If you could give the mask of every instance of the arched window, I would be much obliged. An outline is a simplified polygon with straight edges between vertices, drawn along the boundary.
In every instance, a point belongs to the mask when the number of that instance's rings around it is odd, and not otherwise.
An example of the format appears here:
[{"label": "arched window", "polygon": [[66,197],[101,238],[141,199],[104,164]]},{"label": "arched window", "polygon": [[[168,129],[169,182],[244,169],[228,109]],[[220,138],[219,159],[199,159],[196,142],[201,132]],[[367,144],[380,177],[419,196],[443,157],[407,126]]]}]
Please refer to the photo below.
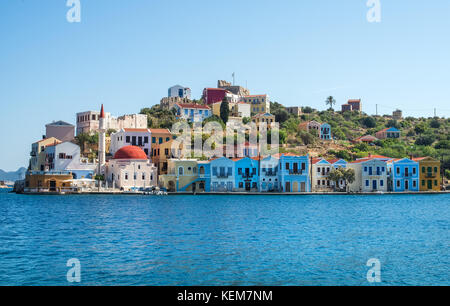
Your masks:
[{"label": "arched window", "polygon": [[201,176],[203,174],[205,174],[205,169],[202,165],[200,168],[200,172]]},{"label": "arched window", "polygon": [[184,171],[183,167],[179,167],[178,175],[179,173],[179,175],[183,175]]}]

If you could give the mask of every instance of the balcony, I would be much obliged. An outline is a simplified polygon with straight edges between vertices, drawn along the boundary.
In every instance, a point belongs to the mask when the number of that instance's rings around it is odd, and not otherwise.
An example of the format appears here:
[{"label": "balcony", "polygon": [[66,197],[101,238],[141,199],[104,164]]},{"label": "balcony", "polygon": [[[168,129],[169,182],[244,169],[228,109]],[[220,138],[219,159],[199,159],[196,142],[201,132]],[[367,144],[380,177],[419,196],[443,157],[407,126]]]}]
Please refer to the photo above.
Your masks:
[{"label": "balcony", "polygon": [[[290,170],[289,173],[289,175],[304,175],[305,171],[301,170],[296,170],[298,171],[292,170]],[[321,174],[324,175],[326,174]]]},{"label": "balcony", "polygon": [[425,177],[428,178],[436,178],[437,176],[437,174],[436,173],[432,173],[430,172],[426,174]]},{"label": "balcony", "polygon": [[269,172],[265,172],[265,176],[270,177],[274,177],[278,175],[278,174],[277,172],[267,171]]},{"label": "balcony", "polygon": [[222,174],[218,174],[215,176],[219,179],[227,179],[231,176],[230,175],[221,173]]}]

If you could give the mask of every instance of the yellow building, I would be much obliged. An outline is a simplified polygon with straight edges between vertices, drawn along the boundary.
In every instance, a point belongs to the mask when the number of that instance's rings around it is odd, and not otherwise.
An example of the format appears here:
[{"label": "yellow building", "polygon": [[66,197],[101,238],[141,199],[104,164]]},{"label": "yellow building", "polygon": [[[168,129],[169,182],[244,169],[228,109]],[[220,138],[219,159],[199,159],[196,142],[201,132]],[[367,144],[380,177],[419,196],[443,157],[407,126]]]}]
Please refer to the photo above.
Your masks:
[{"label": "yellow building", "polygon": [[259,132],[261,122],[262,123],[266,123],[267,129],[271,129],[271,124],[274,123],[275,123],[275,116],[271,114],[267,113],[263,113],[265,114],[259,114],[252,117],[252,123],[253,121],[256,125]]},{"label": "yellow building", "polygon": [[31,152],[30,165],[29,169],[32,171],[43,171],[45,168],[46,156],[45,151],[45,147],[49,145],[52,145],[61,143],[61,141],[54,137],[50,137],[50,138],[43,139],[39,141],[32,144]]},{"label": "yellow building", "polygon": [[252,95],[248,96],[244,96],[241,101],[243,102],[251,105],[251,113],[257,114],[264,113],[270,113],[270,103],[269,96],[267,95]]},{"label": "yellow building", "polygon": [[47,172],[34,171],[27,173],[25,180],[25,192],[60,192],[66,190],[70,190],[72,186],[70,182],[73,178],[72,174],[69,172]]},{"label": "yellow building", "polygon": [[197,171],[198,164],[197,160],[187,159],[171,159],[167,161],[168,167],[167,175],[160,175],[159,180],[160,187],[166,188],[170,192],[189,192],[193,191],[193,184],[198,178],[198,169]]},{"label": "yellow building", "polygon": [[441,166],[440,161],[430,157],[423,157],[419,158],[412,159],[419,163],[420,183],[419,182],[420,187],[420,191],[441,191],[441,177],[440,168]]}]

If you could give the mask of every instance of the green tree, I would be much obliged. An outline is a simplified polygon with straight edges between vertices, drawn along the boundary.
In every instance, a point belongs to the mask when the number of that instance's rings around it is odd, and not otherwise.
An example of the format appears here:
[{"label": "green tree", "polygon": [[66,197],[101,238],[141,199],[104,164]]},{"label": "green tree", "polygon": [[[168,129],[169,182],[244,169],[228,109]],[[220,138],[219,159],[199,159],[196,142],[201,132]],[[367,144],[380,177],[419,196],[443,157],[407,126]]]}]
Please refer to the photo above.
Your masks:
[{"label": "green tree", "polygon": [[333,109],[333,107],[336,103],[336,101],[333,96],[329,96],[326,100],[325,103],[330,106],[330,109]]},{"label": "green tree", "polygon": [[329,178],[333,183],[334,181],[334,191],[336,191],[339,181],[344,178],[344,174],[342,170],[340,168],[338,169],[333,169],[329,174]]},{"label": "green tree", "polygon": [[354,181],[355,183],[356,178],[356,174],[354,169],[350,168],[347,168],[342,170],[343,172],[343,178],[346,186],[346,190],[348,193],[349,189],[349,185],[351,185]]},{"label": "green tree", "polygon": [[229,108],[229,104],[227,100],[225,99],[224,99],[221,104],[220,107],[220,117],[225,124],[228,122],[229,116],[229,112],[230,112]]},{"label": "green tree", "polygon": [[362,123],[365,127],[370,128],[375,128],[377,123],[375,119],[376,118],[371,117],[367,116],[369,117],[365,117],[362,121]]}]

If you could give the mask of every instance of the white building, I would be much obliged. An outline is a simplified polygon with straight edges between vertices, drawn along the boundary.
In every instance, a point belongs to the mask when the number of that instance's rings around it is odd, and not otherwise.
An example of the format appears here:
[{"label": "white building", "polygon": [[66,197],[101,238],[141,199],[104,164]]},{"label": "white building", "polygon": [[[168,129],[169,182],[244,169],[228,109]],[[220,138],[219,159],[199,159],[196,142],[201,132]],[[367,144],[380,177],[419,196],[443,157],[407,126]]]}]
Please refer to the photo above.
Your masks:
[{"label": "white building", "polygon": [[72,172],[74,179],[88,178],[92,178],[94,173],[97,168],[97,163],[90,163],[85,159],[81,159],[80,154],[80,147],[77,145],[70,142],[66,142],[62,143],[58,143],[45,146],[45,153],[46,157],[45,164],[45,170],[50,172],[55,171],[67,171]]},{"label": "white building", "polygon": [[388,192],[388,171],[387,162],[390,158],[374,157],[367,157],[369,158],[360,159],[348,164],[347,167],[355,170],[355,181],[350,186],[350,191],[355,192]]},{"label": "white building", "polygon": [[142,188],[157,187],[157,168],[151,163],[146,154],[141,148],[134,146],[126,146],[116,152],[113,159],[109,160],[106,167],[106,179],[109,187],[118,188],[124,190],[130,190]]},{"label": "white building", "polygon": [[[117,131],[124,128],[147,128],[148,123],[147,119],[147,115],[140,114],[124,115],[117,118],[113,117],[110,113],[105,112],[105,129],[107,130],[112,129]],[[99,128],[100,112],[96,111],[86,111],[88,112],[77,113],[77,126],[76,131],[77,135],[84,133],[90,134],[93,133],[98,132]]]},{"label": "white building", "polygon": [[142,149],[149,158],[151,152],[151,133],[150,129],[144,128],[145,129],[122,128],[118,132],[111,134],[110,154],[114,155],[118,151],[122,148],[126,146],[136,146]]},{"label": "white building", "polygon": [[168,91],[168,97],[175,97],[191,99],[191,89],[179,85],[175,85],[175,86],[169,88]]},{"label": "white building", "polygon": [[177,119],[183,119],[192,122],[202,122],[203,120],[212,116],[212,112],[211,108],[205,105],[193,104],[176,104],[175,106]]}]

